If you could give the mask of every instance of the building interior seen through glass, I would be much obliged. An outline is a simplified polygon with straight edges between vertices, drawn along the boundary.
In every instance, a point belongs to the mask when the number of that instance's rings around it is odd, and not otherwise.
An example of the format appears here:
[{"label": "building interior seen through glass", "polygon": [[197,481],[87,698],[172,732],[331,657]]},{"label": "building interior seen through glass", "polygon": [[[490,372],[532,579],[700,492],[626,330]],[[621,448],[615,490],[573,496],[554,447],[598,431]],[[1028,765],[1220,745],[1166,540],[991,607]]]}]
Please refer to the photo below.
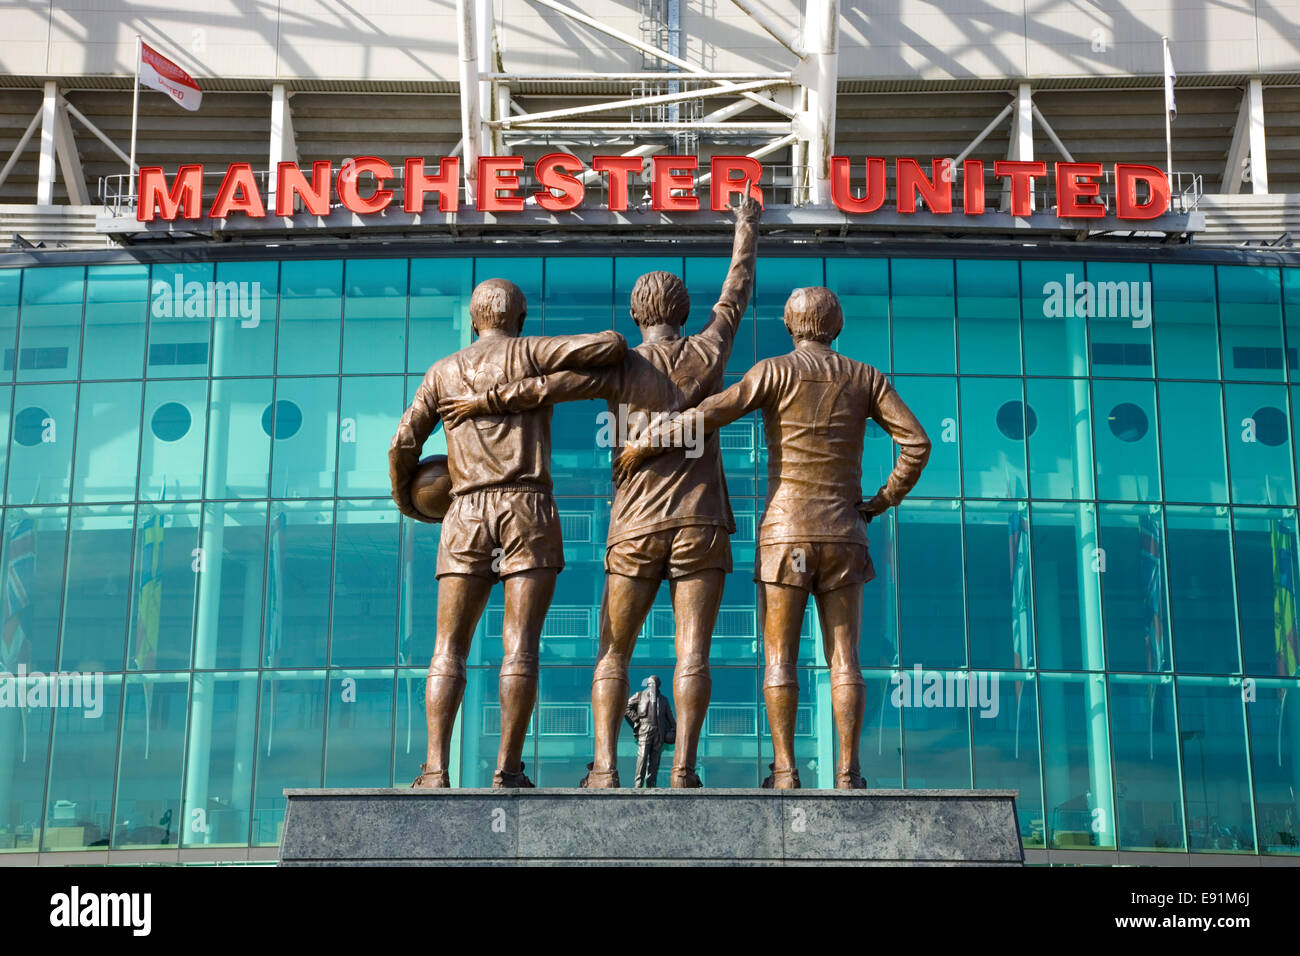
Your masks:
[{"label": "building interior seen through glass", "polygon": [[[80,706],[0,706],[0,850],[276,845],[288,787],[407,786],[425,756],[424,673],[434,644],[438,527],[404,520],[390,501],[386,453],[398,419],[429,364],[469,342],[468,296],[476,280],[505,276],[526,292],[528,335],[616,329],[639,342],[627,305],[634,279],[654,268],[683,274],[693,299],[688,334],[704,324],[728,266],[725,256],[375,257],[354,257],[0,268],[4,611],[1,671],[60,675]],[[1295,658],[1296,447],[1292,408],[1300,382],[1300,269],[1244,263],[1225,252],[1219,262],[760,255],[755,293],[728,365],[727,382],[790,345],[781,314],[791,288],[824,284],[839,294],[847,321],[835,348],[886,371],[933,439],[933,458],[911,497],[869,527],[876,579],[866,586],[861,657],[868,689],[862,771],[873,788],[1014,788],[1025,847],[1300,854],[1300,691]],[[539,693],[523,759],[538,786],[575,786],[593,755],[590,696],[610,495],[609,451],[595,442],[602,402],[555,406],[553,469],[567,561],[544,629]],[[734,563],[714,632],[712,701],[701,742],[698,771],[707,787],[756,787],[770,762],[752,563],[766,485],[767,454],[757,413],[721,432],[725,469],[736,517]],[[501,725],[496,693],[503,605],[498,586],[479,629],[453,749],[453,785],[490,785]],[[796,755],[805,788],[832,786],[835,748],[827,665],[810,601],[802,645]],[[674,616],[664,587],[634,652],[631,686],[656,673],[671,692]],[[892,468],[893,444],[871,423],[864,453],[864,491],[873,492]],[[636,742],[622,733],[620,770],[630,780]],[[425,453],[446,450],[440,429]]]}]

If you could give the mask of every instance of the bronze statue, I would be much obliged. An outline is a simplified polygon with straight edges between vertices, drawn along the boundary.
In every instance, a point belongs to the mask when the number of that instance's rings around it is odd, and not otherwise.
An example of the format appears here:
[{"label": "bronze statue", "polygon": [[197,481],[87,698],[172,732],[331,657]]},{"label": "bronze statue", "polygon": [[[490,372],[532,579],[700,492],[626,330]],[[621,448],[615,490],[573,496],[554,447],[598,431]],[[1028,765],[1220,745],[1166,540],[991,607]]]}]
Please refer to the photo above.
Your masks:
[{"label": "bronze statue", "polygon": [[[759,361],[742,380],[674,421],[657,423],[636,443],[627,445],[615,463],[615,478],[621,487],[671,447],[680,447],[691,429],[709,434],[756,409],[762,409],[769,455],[767,500],[759,535],[754,580],[760,584],[759,607],[766,659],[764,691],[775,759],[763,788],[799,788],[793,742],[798,697],[796,649],[809,593],[816,597],[831,680],[831,698],[838,739],[836,788],[864,789],[859,760],[859,739],[864,713],[865,686],[858,661],[863,585],[875,576],[867,546],[866,523],[899,502],[915,485],[929,457],[931,444],[923,428],[881,371],[833,351],[830,346],[844,324],[837,297],[827,288],[796,288],[785,305],[784,320],[796,347],[788,354]],[[861,487],[864,429],[869,417],[885,428],[901,450],[887,483],[864,503]]]},{"label": "bronze statue", "polygon": [[624,715],[638,742],[638,750],[634,786],[638,788],[653,788],[658,786],[657,777],[662,748],[666,744],[674,744],[676,737],[676,725],[670,704],[659,691],[660,677],[652,675],[643,683],[644,689],[630,697],[626,704]]},{"label": "bronze statue", "polygon": [[[527,726],[535,703],[540,632],[553,595],[556,577],[564,562],[559,518],[553,498],[550,469],[552,409],[545,407],[519,413],[488,415],[471,421],[444,422],[452,500],[444,518],[436,569],[438,583],[437,636],[427,681],[428,755],[414,788],[447,788],[450,737],[466,684],[465,663],[474,632],[496,579],[504,582],[503,658],[499,678],[501,738],[493,787],[531,787],[521,757]],[[389,453],[392,496],[402,514],[427,523],[432,519],[415,507],[411,494],[422,447],[439,420],[438,403],[443,396],[479,390],[515,379],[622,361],[627,344],[616,331],[557,337],[521,337],[527,304],[517,285],[491,278],[473,289],[469,311],[477,341],[430,366],[393,438]]]},{"label": "bronze statue", "polygon": [[[606,580],[601,609],[599,646],[592,691],[596,756],[580,786],[598,788],[619,787],[616,758],[620,719],[628,690],[628,662],[663,578],[669,581],[676,628],[676,662],[673,687],[684,742],[675,750],[671,780],[673,788],[701,786],[695,767],[698,741],[711,693],[709,658],[711,637],[731,559],[729,535],[735,531],[716,434],[701,437],[702,447],[678,449],[646,466],[617,487],[611,511],[605,560]],[[720,389],[723,371],[752,290],[759,204],[748,198],[738,209],[731,265],[709,323],[698,334],[682,337],[681,330],[689,311],[688,293],[680,278],[662,271],[640,276],[631,293],[631,313],[644,338],[616,367],[535,377],[503,385],[475,383],[474,394],[444,397],[438,409],[447,422],[460,422],[469,416],[498,416],[561,401],[600,397],[607,400],[610,418],[634,431],[653,417],[686,410]],[[629,436],[620,434],[610,442],[616,448]]]}]

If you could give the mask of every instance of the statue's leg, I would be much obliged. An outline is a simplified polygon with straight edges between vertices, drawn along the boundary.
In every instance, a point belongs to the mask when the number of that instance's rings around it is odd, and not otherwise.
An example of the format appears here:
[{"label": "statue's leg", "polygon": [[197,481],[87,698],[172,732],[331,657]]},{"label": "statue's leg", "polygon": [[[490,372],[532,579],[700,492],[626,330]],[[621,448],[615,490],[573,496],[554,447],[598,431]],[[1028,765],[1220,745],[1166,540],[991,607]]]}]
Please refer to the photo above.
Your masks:
[{"label": "statue's leg", "polygon": [[436,641],[426,683],[426,707],[428,727],[428,748],[425,768],[417,782],[420,786],[449,786],[447,775],[452,731],[465,689],[465,663],[473,636],[494,581],[489,577],[465,574],[447,574],[439,578]]},{"label": "statue's leg", "polygon": [[858,789],[866,786],[860,772],[859,745],[865,705],[865,685],[861,672],[859,657],[863,584],[847,585],[828,592],[818,594],[816,598],[821,621],[825,655],[830,663],[831,699],[838,741],[836,787],[840,789]]},{"label": "statue's leg", "polygon": [[711,696],[711,676],[709,666],[711,639],[723,592],[725,577],[723,570],[711,569],[673,579],[670,584],[676,629],[676,660],[673,685],[677,727],[671,784],[676,787],[698,786],[695,774],[699,738]]},{"label": "statue's leg", "polygon": [[794,753],[794,734],[798,701],[797,662],[798,642],[809,591],[798,587],[774,583],[762,583],[765,610],[763,638],[766,661],[764,680],[764,694],[774,753],[773,774],[775,789],[792,788],[798,785]]},{"label": "statue's leg", "polygon": [[551,567],[523,571],[504,577],[503,657],[499,680],[502,733],[498,756],[498,772],[508,775],[522,773],[521,758],[528,724],[536,702],[540,637],[545,617],[553,596],[558,569]]},{"label": "statue's leg", "polygon": [[629,694],[628,665],[637,638],[656,596],[660,583],[658,579],[631,577],[611,572],[606,575],[600,621],[600,640],[592,687],[592,700],[595,742],[592,770],[599,776],[617,770],[617,741]]},{"label": "statue's leg", "polygon": [[637,758],[634,779],[634,787],[644,787],[648,768],[649,750],[648,741],[638,737],[638,743]]},{"label": "statue's leg", "polygon": [[662,740],[652,739],[647,748],[647,763],[644,786],[652,788],[659,786],[657,780],[662,749]]}]

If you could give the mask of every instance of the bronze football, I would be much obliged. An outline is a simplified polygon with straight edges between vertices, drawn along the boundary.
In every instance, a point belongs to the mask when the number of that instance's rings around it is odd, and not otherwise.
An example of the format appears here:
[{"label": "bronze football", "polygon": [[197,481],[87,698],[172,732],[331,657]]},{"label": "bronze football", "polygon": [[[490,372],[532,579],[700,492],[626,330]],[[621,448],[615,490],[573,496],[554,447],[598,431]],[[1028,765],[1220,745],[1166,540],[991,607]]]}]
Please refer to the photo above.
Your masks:
[{"label": "bronze football", "polygon": [[451,484],[446,455],[432,455],[421,460],[412,479],[410,494],[412,504],[417,511],[431,521],[440,522],[445,516],[451,504]]}]

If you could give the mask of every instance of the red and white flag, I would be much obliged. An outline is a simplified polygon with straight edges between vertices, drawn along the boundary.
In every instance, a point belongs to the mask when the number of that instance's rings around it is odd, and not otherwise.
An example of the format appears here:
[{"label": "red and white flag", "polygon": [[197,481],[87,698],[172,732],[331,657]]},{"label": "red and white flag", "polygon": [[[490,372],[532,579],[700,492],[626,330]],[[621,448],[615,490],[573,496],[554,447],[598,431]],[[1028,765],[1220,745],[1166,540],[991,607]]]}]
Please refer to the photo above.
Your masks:
[{"label": "red and white flag", "polygon": [[202,93],[197,83],[187,72],[146,44],[141,42],[141,61],[139,65],[139,81],[146,87],[165,93],[184,109],[191,111],[198,110],[202,99]]}]

